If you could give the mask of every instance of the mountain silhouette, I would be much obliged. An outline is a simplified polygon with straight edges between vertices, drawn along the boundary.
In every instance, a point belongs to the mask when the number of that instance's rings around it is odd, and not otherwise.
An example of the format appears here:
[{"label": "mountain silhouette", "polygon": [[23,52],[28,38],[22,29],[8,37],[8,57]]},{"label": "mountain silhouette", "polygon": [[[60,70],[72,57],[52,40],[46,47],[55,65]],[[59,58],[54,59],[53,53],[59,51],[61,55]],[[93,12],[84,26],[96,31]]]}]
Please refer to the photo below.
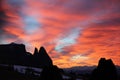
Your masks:
[{"label": "mountain silhouette", "polygon": [[41,75],[39,79],[40,80],[63,80],[60,70],[57,66],[50,66],[48,67],[44,67],[41,73]]},{"label": "mountain silhouette", "polygon": [[0,64],[5,64],[20,65],[28,66],[39,67],[50,66],[52,65],[52,61],[48,54],[47,53],[44,47],[42,47],[39,49],[39,53],[37,48],[36,47],[33,55],[29,52],[26,51],[25,46],[24,44],[20,44],[12,43],[10,44],[4,44],[0,45]]},{"label": "mountain silhouette", "polygon": [[[35,48],[35,49],[33,57],[34,59],[33,58],[34,62],[34,65],[37,66],[41,65],[45,66],[49,66],[52,65],[52,61],[50,57],[47,55],[46,56],[47,53],[44,47],[40,47],[39,51],[39,53],[37,48]],[[38,64],[38,62],[39,62],[39,63]]]},{"label": "mountain silhouette", "polygon": [[92,75],[90,80],[117,80],[117,70],[112,60],[110,59],[106,60],[105,58],[101,58],[99,61],[97,68],[93,70]]}]

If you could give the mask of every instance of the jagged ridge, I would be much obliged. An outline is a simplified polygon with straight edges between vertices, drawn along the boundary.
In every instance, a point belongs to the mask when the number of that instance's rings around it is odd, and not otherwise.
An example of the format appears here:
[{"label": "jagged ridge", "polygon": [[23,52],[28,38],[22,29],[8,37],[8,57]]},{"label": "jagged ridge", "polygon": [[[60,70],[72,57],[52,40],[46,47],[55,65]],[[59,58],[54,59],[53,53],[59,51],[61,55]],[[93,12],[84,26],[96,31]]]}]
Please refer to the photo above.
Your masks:
[{"label": "jagged ridge", "polygon": [[39,52],[37,48],[36,47],[33,55],[30,53],[26,51],[25,46],[24,44],[20,44],[12,43],[10,44],[4,44],[0,45],[0,64],[10,64],[15,65],[13,64],[18,65],[31,66],[35,67],[50,66],[52,65],[52,61],[48,54],[47,53],[44,47],[40,47]]},{"label": "jagged ridge", "polygon": [[90,80],[117,80],[117,70],[112,60],[110,59],[106,60],[105,58],[101,58],[99,61],[97,68],[93,70],[92,75]]}]

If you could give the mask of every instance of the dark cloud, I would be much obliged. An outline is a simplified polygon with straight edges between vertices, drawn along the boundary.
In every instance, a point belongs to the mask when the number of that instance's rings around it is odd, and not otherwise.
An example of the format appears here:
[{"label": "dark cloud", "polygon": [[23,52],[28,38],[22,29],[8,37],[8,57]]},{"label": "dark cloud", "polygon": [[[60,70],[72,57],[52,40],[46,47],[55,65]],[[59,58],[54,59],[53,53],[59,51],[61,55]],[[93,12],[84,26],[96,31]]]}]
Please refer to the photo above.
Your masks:
[{"label": "dark cloud", "polygon": [[4,29],[3,29],[6,22],[5,20],[6,18],[7,17],[3,8],[3,0],[0,0],[0,39],[2,39],[5,33]]},{"label": "dark cloud", "polygon": [[[9,40],[13,40],[12,41],[12,42],[19,37],[17,37],[17,36],[6,32],[3,30],[4,31],[0,33],[0,44],[3,43],[1,44],[9,42]],[[1,35],[1,33],[2,33],[2,34]],[[10,42],[11,42],[11,41],[10,41]]]},{"label": "dark cloud", "polygon": [[8,18],[8,16],[7,16],[3,7],[4,3],[3,5],[3,0],[0,0],[0,43],[1,43],[6,40],[9,39],[13,39],[17,37],[17,36],[14,35],[9,33],[10,32],[7,32],[3,29],[7,26],[5,26],[7,23],[6,18]]},{"label": "dark cloud", "polygon": [[17,6],[16,7],[23,5],[25,2],[25,0],[7,0],[7,3],[13,6]]},{"label": "dark cloud", "polygon": [[3,8],[3,0],[0,0],[0,31],[2,29],[6,21],[5,20],[5,19],[7,16],[6,17],[5,12]]},{"label": "dark cloud", "polygon": [[[0,0],[0,40],[1,38],[0,43],[1,43],[6,40],[11,39],[15,39],[18,37],[16,35],[12,34],[4,29],[9,25],[10,27],[12,24],[10,20],[7,20],[11,18],[9,17],[11,16],[7,15],[8,11],[6,7],[4,7],[9,5],[7,4],[6,4],[5,0]],[[14,4],[11,3],[12,7]],[[11,2],[14,0],[10,0]],[[9,2],[10,1],[8,1],[8,2]],[[9,8],[9,10],[10,10],[10,9]],[[7,26],[6,27],[6,25],[7,25]],[[6,0],[6,1],[7,1],[7,0]]]},{"label": "dark cloud", "polygon": [[[7,8],[9,8],[8,11],[10,10],[14,13],[12,14],[16,14],[18,16],[23,15],[21,10],[26,7],[28,7],[26,3],[25,4],[25,0],[6,0],[5,4],[10,7]],[[26,6],[25,7],[25,5],[26,5]]]},{"label": "dark cloud", "polygon": [[1,29],[0,32],[0,38],[8,39],[12,38],[14,38],[12,39],[17,38],[17,36],[8,32],[3,29]]},{"label": "dark cloud", "polygon": [[[115,5],[117,4],[115,3],[118,3],[118,0],[112,1],[114,0],[105,0],[107,1],[103,0],[99,0],[101,1],[95,0],[69,0],[71,1],[65,0],[67,1],[55,1],[57,2],[51,5],[58,6],[62,6],[57,8],[59,11],[64,11],[65,13],[72,14],[79,14],[77,15],[82,14],[83,15],[87,14],[91,14],[100,13],[101,11],[105,12],[106,11],[111,11],[112,9],[115,10],[113,9],[118,10],[119,10],[119,9],[118,5],[120,4]],[[49,8],[50,8],[54,6],[50,6]]]},{"label": "dark cloud", "polygon": [[98,24],[98,25],[105,26],[120,26],[120,17],[116,17],[118,18],[112,18],[103,20],[99,23]]}]

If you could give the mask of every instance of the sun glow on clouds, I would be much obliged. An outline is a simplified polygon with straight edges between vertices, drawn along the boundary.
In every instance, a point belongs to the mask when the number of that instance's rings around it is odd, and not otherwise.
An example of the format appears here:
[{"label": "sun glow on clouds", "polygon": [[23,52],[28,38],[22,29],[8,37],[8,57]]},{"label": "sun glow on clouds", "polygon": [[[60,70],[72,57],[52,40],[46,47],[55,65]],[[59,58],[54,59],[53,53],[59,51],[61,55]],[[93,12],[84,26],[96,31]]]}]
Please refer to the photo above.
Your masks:
[{"label": "sun glow on clouds", "polygon": [[[0,44],[14,42],[20,43],[24,43],[26,45],[28,51],[32,51],[33,52],[34,47],[40,48],[38,47],[42,46],[46,46],[45,47],[49,53],[50,56],[53,60],[54,64],[59,66],[60,67],[67,67],[89,65],[96,65],[99,58],[104,57],[108,58],[112,58],[114,62],[116,65],[120,65],[119,58],[120,60],[120,54],[119,56],[120,48],[120,35],[119,37],[120,31],[120,1],[118,0],[90,0],[92,1],[86,0],[50,0],[52,1],[44,0],[0,0],[3,4],[2,3],[2,8],[0,4]],[[71,64],[71,61],[73,61],[73,64]]]},{"label": "sun glow on clouds", "polygon": [[88,59],[89,58],[80,54],[79,54],[77,55],[72,56],[70,60],[74,62],[78,62],[83,61]]}]

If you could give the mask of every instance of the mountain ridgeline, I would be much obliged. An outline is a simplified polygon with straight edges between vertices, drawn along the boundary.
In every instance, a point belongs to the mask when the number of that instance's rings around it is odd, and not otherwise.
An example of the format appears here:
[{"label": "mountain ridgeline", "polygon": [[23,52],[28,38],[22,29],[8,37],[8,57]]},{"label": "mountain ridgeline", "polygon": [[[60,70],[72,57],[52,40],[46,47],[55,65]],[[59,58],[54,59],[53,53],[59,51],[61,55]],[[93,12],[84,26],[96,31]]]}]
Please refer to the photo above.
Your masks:
[{"label": "mountain ridgeline", "polygon": [[[92,71],[91,70],[90,74],[83,74],[81,71],[80,74],[77,74],[71,70],[70,71],[69,73],[63,72],[65,71],[61,69],[56,66],[54,66],[52,61],[48,54],[47,53],[44,47],[40,47],[40,49],[35,48],[33,55],[30,53],[26,51],[25,46],[24,44],[20,44],[13,43],[9,44],[4,44],[0,45],[0,80],[120,80],[120,78],[117,74],[117,70],[116,67],[111,59],[109,59],[101,58],[98,63],[98,66]],[[13,65],[26,66],[26,72],[23,74],[18,73],[20,72],[16,72],[16,68],[14,71]],[[36,67],[43,70],[40,72],[38,71],[34,71],[34,69],[28,67]],[[38,76],[35,75],[36,73],[37,72]],[[16,74],[19,77],[15,77]],[[5,64],[7,65],[9,66],[5,66]],[[77,72],[76,69],[75,71]],[[1,65],[2,64],[4,65]],[[92,72],[92,74],[91,73]]]},{"label": "mountain ridgeline", "polygon": [[97,68],[93,70],[92,75],[90,80],[118,80],[117,77],[118,77],[117,74],[117,70],[112,60],[110,59],[106,60],[105,58],[101,58],[99,61]]},{"label": "mountain ridgeline", "polygon": [[25,46],[24,44],[20,44],[12,43],[10,44],[4,44],[0,45],[0,64],[4,64],[15,65],[21,65],[25,66],[40,67],[49,66],[53,65],[52,62],[51,58],[49,56],[46,51],[44,47],[40,47],[39,51],[37,48],[35,48],[33,56],[31,53],[30,53],[26,51]]}]

